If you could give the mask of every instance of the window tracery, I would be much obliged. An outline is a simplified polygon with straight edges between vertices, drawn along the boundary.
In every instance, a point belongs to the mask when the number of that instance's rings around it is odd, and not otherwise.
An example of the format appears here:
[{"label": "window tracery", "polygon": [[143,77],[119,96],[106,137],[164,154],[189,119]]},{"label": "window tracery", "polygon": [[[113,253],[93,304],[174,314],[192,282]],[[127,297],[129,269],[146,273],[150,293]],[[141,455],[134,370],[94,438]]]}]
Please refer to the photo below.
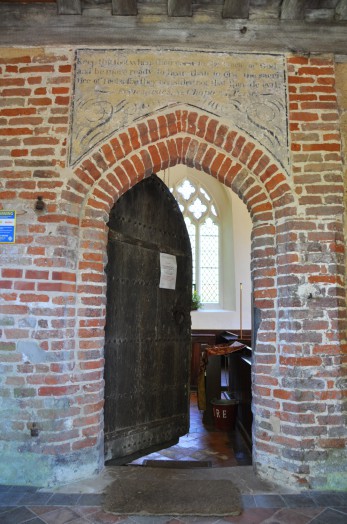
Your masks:
[{"label": "window tracery", "polygon": [[187,178],[178,182],[176,186],[170,188],[178,203],[184,217],[191,243],[192,251],[193,275],[193,285],[200,296],[203,304],[210,304],[216,307],[220,302],[220,219],[216,204],[207,190],[198,183]]}]

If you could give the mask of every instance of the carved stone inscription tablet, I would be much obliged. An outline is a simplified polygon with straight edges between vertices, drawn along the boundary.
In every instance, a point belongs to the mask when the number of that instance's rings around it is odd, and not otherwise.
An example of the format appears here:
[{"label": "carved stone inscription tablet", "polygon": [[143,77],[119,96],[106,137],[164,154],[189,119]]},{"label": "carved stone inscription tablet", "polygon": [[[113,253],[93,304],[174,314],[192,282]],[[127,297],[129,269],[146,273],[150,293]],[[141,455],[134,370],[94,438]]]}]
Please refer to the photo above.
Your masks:
[{"label": "carved stone inscription tablet", "polygon": [[235,54],[231,53],[168,50],[96,49],[78,49],[76,53],[76,60],[70,153],[70,163],[75,164],[93,147],[111,135],[147,115],[174,105],[193,106],[216,116],[223,123],[240,128],[248,133],[270,151],[287,171],[288,165],[286,106],[286,91],[284,57],[280,55]]}]

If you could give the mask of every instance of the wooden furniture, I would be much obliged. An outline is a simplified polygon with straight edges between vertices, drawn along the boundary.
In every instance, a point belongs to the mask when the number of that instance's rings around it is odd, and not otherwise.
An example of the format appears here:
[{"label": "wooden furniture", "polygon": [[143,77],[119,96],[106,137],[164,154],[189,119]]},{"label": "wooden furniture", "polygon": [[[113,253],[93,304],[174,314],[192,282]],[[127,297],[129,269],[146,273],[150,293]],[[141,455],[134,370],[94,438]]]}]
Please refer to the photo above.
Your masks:
[{"label": "wooden furniture", "polygon": [[239,330],[228,331],[212,330],[192,330],[191,339],[192,346],[191,367],[191,373],[190,386],[193,391],[197,388],[197,380],[199,372],[200,360],[201,344],[213,345],[226,342],[229,340],[227,337],[229,333],[235,337],[231,340],[236,340],[251,345],[251,334],[250,330],[244,330],[242,340],[241,339]]},{"label": "wooden furniture", "polygon": [[218,355],[213,356],[209,355],[208,359],[208,363],[206,367],[205,391],[206,393],[206,409],[203,413],[203,423],[209,425],[214,423],[213,412],[213,407],[211,403],[212,399],[220,399],[222,391],[221,374],[222,368],[221,364],[222,360],[222,356]]},{"label": "wooden furniture", "polygon": [[191,372],[190,386],[192,390],[197,389],[199,371],[200,367],[201,349],[201,344],[213,345],[215,344],[216,336],[214,333],[201,333],[193,332],[191,336],[192,344]]},{"label": "wooden furniture", "polygon": [[[226,356],[214,355],[209,357],[206,372],[205,386],[206,394],[206,409],[203,413],[203,423],[209,425],[214,423],[211,399],[232,398],[238,400],[237,426],[242,433],[246,442],[250,449],[252,445],[252,421],[253,419],[251,407],[252,401],[252,390],[251,369],[252,359],[251,338],[251,333],[248,329],[243,335],[241,340],[239,331],[232,332],[228,331],[192,332],[191,388],[196,390],[200,364],[201,353],[204,345],[212,345],[226,343],[232,343],[234,339],[247,345],[241,349]],[[228,386],[222,384],[222,373],[224,369],[225,360],[227,361],[228,377]]]},{"label": "wooden furniture", "polygon": [[252,349],[247,346],[239,352],[233,353],[228,356],[229,380],[229,394],[238,401],[237,425],[241,432],[250,450],[252,446],[252,423],[253,419],[251,406],[252,402],[252,381],[251,376],[252,354]]}]

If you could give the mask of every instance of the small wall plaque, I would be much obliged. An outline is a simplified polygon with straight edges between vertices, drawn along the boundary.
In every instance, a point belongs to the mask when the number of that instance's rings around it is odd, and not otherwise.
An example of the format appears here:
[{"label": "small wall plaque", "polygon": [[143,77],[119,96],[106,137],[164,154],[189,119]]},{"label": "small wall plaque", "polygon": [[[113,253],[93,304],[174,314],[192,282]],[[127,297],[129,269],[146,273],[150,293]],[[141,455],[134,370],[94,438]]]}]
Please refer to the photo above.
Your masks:
[{"label": "small wall plaque", "polygon": [[0,210],[0,243],[9,244],[15,243],[16,218],[16,211],[10,211]]}]

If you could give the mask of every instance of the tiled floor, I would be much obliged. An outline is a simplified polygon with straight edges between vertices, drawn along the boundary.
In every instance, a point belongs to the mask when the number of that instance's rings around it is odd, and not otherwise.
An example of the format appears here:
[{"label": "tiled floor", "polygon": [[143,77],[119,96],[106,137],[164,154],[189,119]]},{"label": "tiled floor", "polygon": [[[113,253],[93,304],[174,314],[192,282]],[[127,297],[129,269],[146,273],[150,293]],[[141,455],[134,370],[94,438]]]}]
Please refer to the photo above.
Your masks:
[{"label": "tiled floor", "polygon": [[[256,479],[250,465],[250,457],[244,444],[237,434],[217,431],[212,428],[204,428],[201,422],[201,416],[196,407],[196,398],[193,397],[191,417],[191,432],[175,446],[142,458],[129,467],[107,468],[99,477],[61,487],[51,491],[36,488],[13,486],[0,486],[0,524],[165,524],[303,524],[347,524],[347,493],[336,492],[332,493],[312,492],[296,493],[286,490],[276,488]],[[105,512],[102,508],[102,493],[105,486],[118,475],[123,475],[134,467],[136,471],[144,459],[167,460],[209,460],[213,466],[201,473],[211,481],[221,475],[237,483],[241,492],[243,509],[242,514],[237,517],[191,517],[116,515]],[[145,468],[151,476],[151,469]]]},{"label": "tiled floor", "polygon": [[146,460],[182,460],[209,461],[212,467],[229,467],[245,465],[250,465],[252,461],[250,452],[238,431],[226,432],[216,429],[212,426],[204,426],[202,423],[202,414],[198,410],[196,393],[192,392],[191,396],[190,411],[190,430],[188,434],[180,438],[179,443],[176,445],[133,461],[132,464],[141,464]]},{"label": "tiled floor", "polygon": [[0,524],[119,524],[220,524],[224,523],[235,524],[347,524],[347,493],[324,493],[312,492],[308,495],[299,494],[295,495],[286,494],[242,495],[244,509],[239,517],[181,517],[159,516],[117,516],[102,510],[101,494],[80,494],[44,493],[24,488],[2,486],[0,493]]}]

